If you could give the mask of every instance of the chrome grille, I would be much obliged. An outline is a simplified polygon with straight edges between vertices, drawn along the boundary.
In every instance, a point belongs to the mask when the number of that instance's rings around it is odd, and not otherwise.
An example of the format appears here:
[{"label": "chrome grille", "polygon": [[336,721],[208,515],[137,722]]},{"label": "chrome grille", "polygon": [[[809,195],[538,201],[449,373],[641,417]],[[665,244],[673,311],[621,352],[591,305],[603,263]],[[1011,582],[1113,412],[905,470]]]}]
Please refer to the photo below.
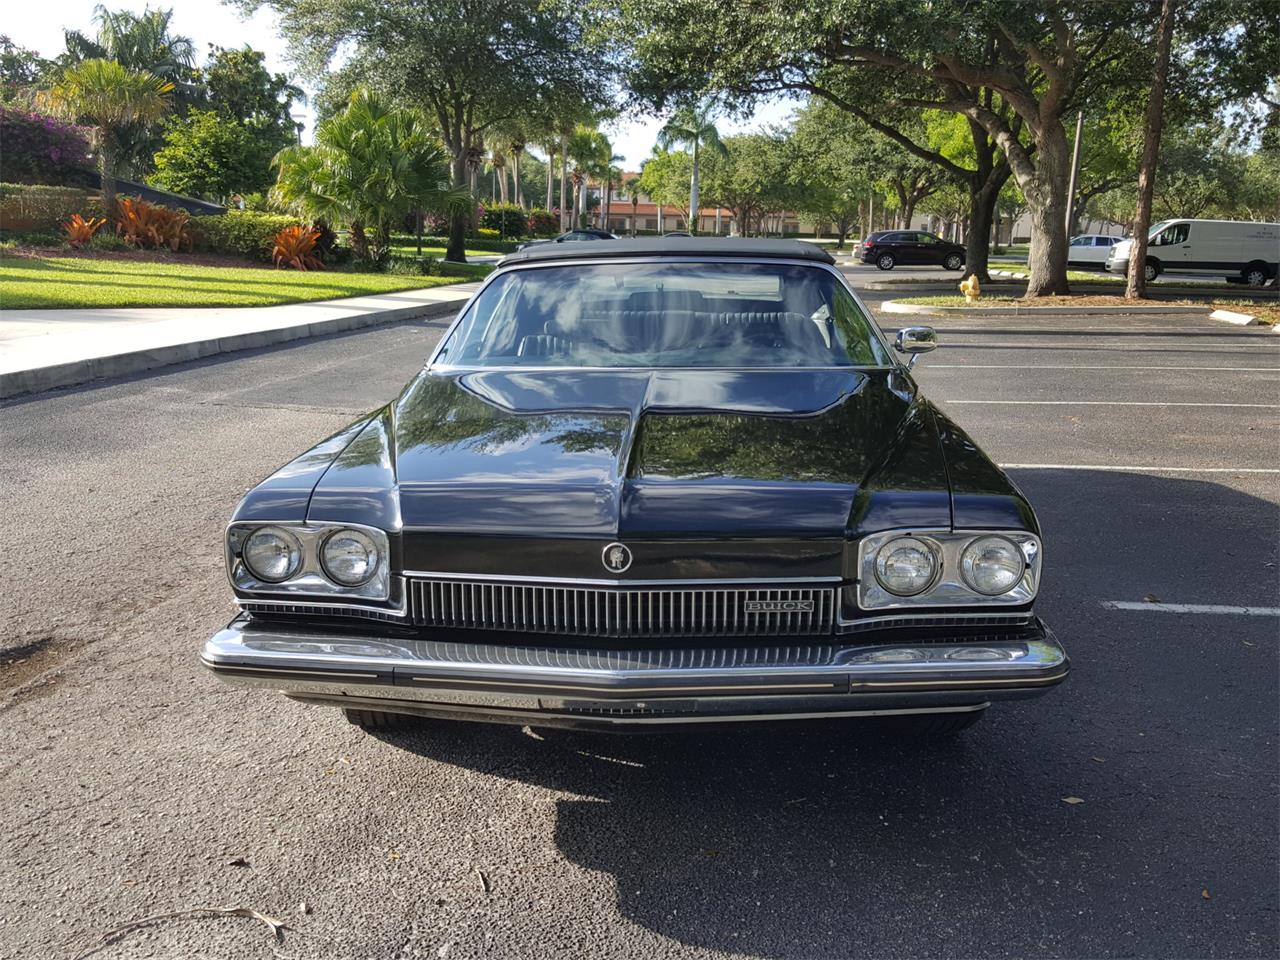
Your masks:
[{"label": "chrome grille", "polygon": [[[719,587],[701,584],[682,589],[677,587],[630,588],[421,579],[409,581],[411,606],[414,622],[428,626],[602,637],[665,637],[819,635],[832,633],[837,601],[835,587]],[[747,611],[748,604],[795,605],[809,609]]]}]

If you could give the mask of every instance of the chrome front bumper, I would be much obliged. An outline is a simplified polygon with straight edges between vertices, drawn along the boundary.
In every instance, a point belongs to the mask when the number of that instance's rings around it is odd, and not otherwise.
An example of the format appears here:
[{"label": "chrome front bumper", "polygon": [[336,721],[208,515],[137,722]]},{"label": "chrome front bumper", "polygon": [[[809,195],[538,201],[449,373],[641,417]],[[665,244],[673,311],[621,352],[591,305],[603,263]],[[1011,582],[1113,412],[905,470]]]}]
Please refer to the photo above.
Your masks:
[{"label": "chrome front bumper", "polygon": [[704,722],[963,711],[983,708],[991,700],[1035,696],[1066,679],[1070,662],[1050,630],[1038,620],[1029,625],[976,636],[896,635],[856,643],[795,643],[796,638],[778,638],[773,646],[756,637],[751,645],[619,650],[421,640],[374,633],[343,632],[255,620],[242,615],[206,642],[201,661],[220,678],[234,685],[271,688],[304,702],[484,721],[607,727]]}]

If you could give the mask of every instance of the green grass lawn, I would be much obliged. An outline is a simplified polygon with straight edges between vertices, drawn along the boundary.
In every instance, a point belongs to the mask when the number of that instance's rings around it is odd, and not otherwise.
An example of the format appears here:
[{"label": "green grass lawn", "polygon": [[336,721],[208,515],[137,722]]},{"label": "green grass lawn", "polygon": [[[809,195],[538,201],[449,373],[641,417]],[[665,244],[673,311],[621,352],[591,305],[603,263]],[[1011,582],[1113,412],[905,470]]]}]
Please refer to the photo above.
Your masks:
[{"label": "green grass lawn", "polygon": [[[414,257],[418,255],[416,243],[394,242],[390,248],[394,255]],[[446,252],[445,247],[424,245],[422,249],[422,256],[442,259]],[[499,257],[504,254],[488,251],[465,249],[464,254],[467,258],[478,257]]]},{"label": "green grass lawn", "polygon": [[465,282],[468,278],[329,271],[303,272],[282,269],[226,267],[151,261],[63,257],[35,258],[0,257],[0,308],[163,307],[261,306],[367,295]]}]

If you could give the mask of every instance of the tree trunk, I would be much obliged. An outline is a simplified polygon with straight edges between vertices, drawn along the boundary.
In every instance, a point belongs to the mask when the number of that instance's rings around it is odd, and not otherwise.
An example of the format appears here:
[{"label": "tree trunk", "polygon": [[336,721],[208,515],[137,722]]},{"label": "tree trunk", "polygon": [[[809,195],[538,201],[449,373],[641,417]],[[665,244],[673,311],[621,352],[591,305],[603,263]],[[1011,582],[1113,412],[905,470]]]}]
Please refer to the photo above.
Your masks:
[{"label": "tree trunk", "polygon": [[664,231],[664,223],[663,208],[661,202],[656,205],[657,209],[657,231],[660,236]]},{"label": "tree trunk", "polygon": [[1065,131],[1058,118],[1049,118],[1037,138],[1037,168],[1034,176],[1019,178],[1019,185],[1027,200],[1032,224],[1032,234],[1028,262],[1028,284],[1025,297],[1029,299],[1041,296],[1064,295],[1070,293],[1066,276],[1068,247],[1065,224],[1070,156]]},{"label": "tree trunk", "polygon": [[512,172],[513,178],[514,202],[523,208],[524,204],[520,178],[520,161],[522,150],[513,150],[513,168]]},{"label": "tree trunk", "polygon": [[[450,214],[448,239],[445,257],[447,261],[462,263],[466,262],[465,253],[465,235],[467,218],[471,215],[466,210],[455,210]],[[452,176],[455,187],[465,186],[467,179],[467,150],[463,148],[457,151],[452,160]]]},{"label": "tree trunk", "polygon": [[631,236],[634,238],[637,234],[637,222],[638,200],[633,193],[632,205],[633,209],[631,221]]},{"label": "tree trunk", "polygon": [[103,137],[99,152],[100,182],[103,210],[108,220],[115,220],[117,215],[116,194],[116,180],[115,176],[117,163],[116,157],[117,151],[113,135],[109,132]]},{"label": "tree trunk", "polygon": [[553,202],[553,184],[554,178],[555,156],[554,146],[550,144],[547,153],[546,209],[550,211],[554,209]]},{"label": "tree trunk", "polygon": [[1163,107],[1169,69],[1171,41],[1175,16],[1175,0],[1162,0],[1157,39],[1156,59],[1153,71],[1151,90],[1144,123],[1144,146],[1139,168],[1138,195],[1134,218],[1132,239],[1125,299],[1144,299],[1146,294],[1145,270],[1151,213],[1163,121]]},{"label": "tree trunk", "polygon": [[1000,193],[1011,173],[1008,162],[1002,162],[994,167],[980,183],[976,175],[969,181],[969,229],[966,235],[966,264],[964,279],[977,274],[980,282],[989,282],[989,259],[992,229]]},{"label": "tree trunk", "polygon": [[693,235],[697,234],[699,215],[699,147],[696,137],[693,144],[693,160],[690,190],[690,209],[688,221],[688,230]]},{"label": "tree trunk", "polygon": [[567,138],[562,138],[560,142],[559,175],[559,212],[561,233],[568,229],[567,223],[570,212],[565,210],[566,195],[568,191],[567,162]]}]

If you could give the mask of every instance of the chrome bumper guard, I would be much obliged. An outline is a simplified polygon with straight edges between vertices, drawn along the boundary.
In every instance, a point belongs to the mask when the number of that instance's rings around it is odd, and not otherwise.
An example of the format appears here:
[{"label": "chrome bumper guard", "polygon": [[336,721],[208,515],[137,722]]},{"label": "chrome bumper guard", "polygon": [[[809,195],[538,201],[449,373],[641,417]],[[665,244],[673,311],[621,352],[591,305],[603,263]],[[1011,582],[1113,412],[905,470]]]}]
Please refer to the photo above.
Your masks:
[{"label": "chrome bumper guard", "polygon": [[611,726],[979,710],[991,700],[1035,696],[1066,678],[1070,662],[1050,630],[1038,620],[1025,627],[982,635],[906,640],[899,636],[856,643],[797,644],[781,637],[776,644],[620,650],[407,639],[370,633],[350,634],[250,619],[242,615],[206,642],[201,661],[220,678],[234,685],[271,688],[304,702],[488,721],[581,726]]}]

